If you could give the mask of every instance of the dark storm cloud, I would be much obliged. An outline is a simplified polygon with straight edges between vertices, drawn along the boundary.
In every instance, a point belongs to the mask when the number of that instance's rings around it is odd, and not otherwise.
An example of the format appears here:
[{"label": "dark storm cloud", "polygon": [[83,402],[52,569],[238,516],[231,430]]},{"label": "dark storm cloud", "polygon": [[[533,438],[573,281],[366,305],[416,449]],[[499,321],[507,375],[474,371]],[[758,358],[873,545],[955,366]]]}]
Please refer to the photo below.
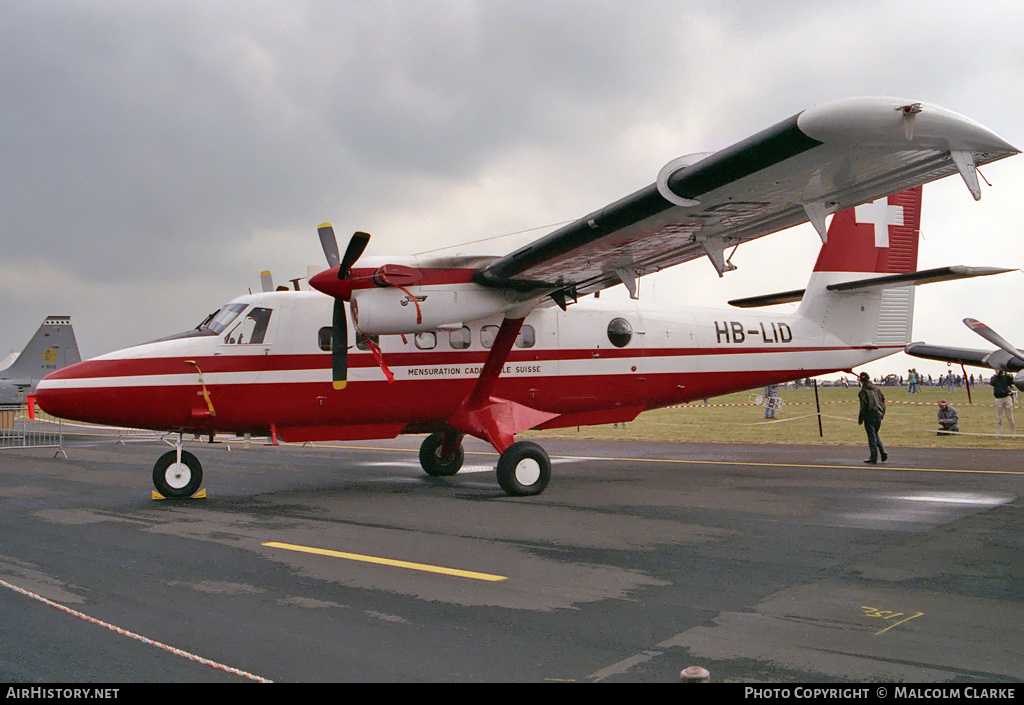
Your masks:
[{"label": "dark storm cloud", "polygon": [[[260,4],[120,4],[21,5],[3,26],[4,54],[15,59],[0,74],[0,91],[13,98],[3,115],[8,141],[3,176],[6,225],[24,237],[8,244],[8,256],[22,259],[38,249],[67,252],[68,261],[97,277],[132,275],[116,262],[144,259],[159,245],[197,246],[214,252],[260,228],[288,228],[333,197],[359,209],[390,196],[387,186],[396,174],[425,173],[454,180],[468,176],[500,144],[571,141],[588,125],[608,117],[601,106],[628,106],[653,89],[654,74],[639,55],[626,65],[613,53],[624,28],[609,17],[622,7],[559,2],[539,17],[527,3],[442,4],[405,2],[307,6],[304,10]],[[96,245],[116,246],[117,259]]]}]

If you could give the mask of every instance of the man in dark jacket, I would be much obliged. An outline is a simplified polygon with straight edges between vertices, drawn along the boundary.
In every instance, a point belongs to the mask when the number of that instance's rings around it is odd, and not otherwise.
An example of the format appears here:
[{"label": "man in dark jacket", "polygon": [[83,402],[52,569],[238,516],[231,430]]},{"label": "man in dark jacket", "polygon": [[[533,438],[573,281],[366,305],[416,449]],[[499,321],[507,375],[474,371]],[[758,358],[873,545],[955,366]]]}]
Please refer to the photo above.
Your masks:
[{"label": "man in dark jacket", "polygon": [[1003,435],[1003,416],[1006,415],[1009,424],[1010,434],[1017,435],[1013,415],[1013,378],[1008,372],[1000,371],[993,376],[990,383],[993,387],[997,418],[997,435]]},{"label": "man in dark jacket", "polygon": [[862,387],[859,393],[860,409],[858,423],[864,426],[866,431],[870,454],[870,458],[863,462],[875,465],[880,458],[883,463],[888,457],[879,434],[881,425],[885,412],[885,400],[883,394],[872,382],[870,377],[865,371],[858,376]]}]

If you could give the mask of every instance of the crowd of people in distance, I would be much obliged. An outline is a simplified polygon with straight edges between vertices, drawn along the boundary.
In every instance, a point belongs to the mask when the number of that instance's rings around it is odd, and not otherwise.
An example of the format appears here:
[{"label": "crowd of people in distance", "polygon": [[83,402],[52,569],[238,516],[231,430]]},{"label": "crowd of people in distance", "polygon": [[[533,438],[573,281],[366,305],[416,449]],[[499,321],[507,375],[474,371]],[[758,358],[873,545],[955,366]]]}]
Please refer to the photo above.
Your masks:
[{"label": "crowd of people in distance", "polygon": [[[931,375],[923,376],[913,368],[908,371],[906,382],[902,376],[888,375],[874,379],[864,371],[858,376],[860,409],[858,423],[864,426],[867,435],[870,455],[864,462],[869,463],[885,462],[888,456],[880,436],[881,424],[885,414],[885,399],[881,387],[906,386],[906,393],[919,395],[921,386],[940,386],[951,392],[966,384],[972,388],[979,384],[991,387],[996,411],[996,435],[1003,435],[1007,430],[1010,435],[1017,435],[1013,412],[1017,393],[1013,375],[1004,371],[998,371],[987,380],[983,375],[958,376],[951,372],[934,379]],[[938,401],[937,416],[938,427],[936,434],[940,436],[950,436],[960,432],[960,422],[958,410],[944,398]],[[777,390],[779,386],[809,387],[816,383],[809,378],[782,385],[769,385],[764,388],[765,419],[774,419],[777,405]],[[830,387],[834,386],[849,387],[849,382],[844,376],[838,380],[821,382],[821,386]]]},{"label": "crowd of people in distance", "polygon": [[[859,396],[860,407],[858,423],[864,426],[867,437],[870,456],[864,463],[873,464],[886,461],[888,457],[880,435],[881,424],[886,411],[884,395],[867,372],[862,372],[859,376],[860,387]],[[1013,417],[1013,407],[1016,395],[1013,377],[1007,372],[999,371],[988,381],[992,388],[996,411],[997,435],[1004,435],[1004,416],[1011,435],[1016,435],[1016,429]],[[938,427],[937,435],[943,436],[955,434],[960,431],[958,411],[944,399],[939,399],[937,415]],[[919,377],[915,369],[910,369],[908,373],[908,393],[919,393],[918,385]]]}]

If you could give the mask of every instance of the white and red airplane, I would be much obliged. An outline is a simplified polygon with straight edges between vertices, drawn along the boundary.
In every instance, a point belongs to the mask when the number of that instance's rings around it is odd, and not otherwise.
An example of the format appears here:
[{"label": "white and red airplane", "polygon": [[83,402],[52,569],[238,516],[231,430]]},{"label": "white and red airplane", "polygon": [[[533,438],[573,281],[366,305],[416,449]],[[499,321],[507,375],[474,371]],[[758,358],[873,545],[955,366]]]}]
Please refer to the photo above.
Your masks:
[{"label": "white and red airplane", "polygon": [[[641,411],[853,367],[902,350],[909,340],[914,284],[991,272],[952,268],[915,273],[922,184],[959,172],[976,199],[981,197],[976,167],[1019,151],[975,122],[939,107],[894,98],[857,98],[808,109],[721,152],[686,156],[665,166],[655,183],[503,257],[391,258],[356,265],[370,236],[356,232],[342,257],[329,224],[319,230],[330,268],[309,279],[314,291],[265,292],[236,298],[186,334],[118,351],[65,368],[43,379],[35,393],[41,408],[55,416],[82,421],[178,432],[178,444],[155,464],[154,484],[164,496],[191,496],[201,485],[199,460],[181,448],[181,434],[252,433],[292,442],[396,437],[400,434],[428,433],[419,453],[422,466],[431,476],[453,475],[462,465],[465,433],[487,440],[498,450],[497,480],[510,496],[542,493],[550,478],[551,462],[539,444],[514,440],[524,430],[631,421]],[[802,300],[795,314],[680,308],[672,313],[648,313],[599,300],[571,306],[580,297],[622,283],[634,294],[637,277],[706,255],[720,275],[732,269],[726,248],[811,220],[824,243],[806,291],[731,302],[743,306]],[[837,213],[827,231],[825,217]]]}]

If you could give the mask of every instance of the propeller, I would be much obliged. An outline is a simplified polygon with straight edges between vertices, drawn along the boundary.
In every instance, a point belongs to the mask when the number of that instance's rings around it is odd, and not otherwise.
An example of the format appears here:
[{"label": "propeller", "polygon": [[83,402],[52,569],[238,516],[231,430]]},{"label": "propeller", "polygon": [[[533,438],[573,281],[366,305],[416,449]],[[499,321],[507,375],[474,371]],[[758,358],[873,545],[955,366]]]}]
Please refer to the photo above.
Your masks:
[{"label": "propeller", "polygon": [[[364,232],[356,232],[350,239],[343,257],[340,256],[336,237],[332,226],[328,222],[318,226],[318,233],[322,248],[330,268],[311,278],[309,283],[314,288],[334,298],[331,351],[332,355],[332,378],[334,389],[344,389],[347,383],[347,318],[345,308],[345,302],[351,299],[352,285],[350,277],[352,267],[364,251],[371,236]],[[336,278],[330,275],[337,266]]]},{"label": "propeller", "polygon": [[965,318],[962,322],[974,332],[983,338],[1009,354],[1020,359],[1024,359],[1024,355],[1017,349],[988,326],[985,324],[973,318]]}]

